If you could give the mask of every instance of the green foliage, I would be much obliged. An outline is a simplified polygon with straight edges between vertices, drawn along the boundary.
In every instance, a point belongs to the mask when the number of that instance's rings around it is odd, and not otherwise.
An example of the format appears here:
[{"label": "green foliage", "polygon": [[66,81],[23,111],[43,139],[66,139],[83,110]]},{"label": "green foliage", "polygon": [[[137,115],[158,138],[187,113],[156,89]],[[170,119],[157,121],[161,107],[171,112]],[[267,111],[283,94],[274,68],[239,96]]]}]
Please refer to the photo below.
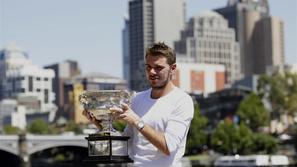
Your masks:
[{"label": "green foliage", "polygon": [[28,132],[32,133],[33,134],[48,134],[50,132],[49,125],[42,119],[37,119],[33,121],[27,128]]},{"label": "green foliage", "polygon": [[218,124],[218,125],[213,132],[211,142],[212,148],[218,152],[225,154],[233,154],[237,153],[238,148],[237,144],[239,143],[240,139],[240,138],[236,125],[232,123],[232,122],[228,120],[225,120]]},{"label": "green foliage", "polygon": [[217,151],[224,154],[240,154],[265,153],[271,153],[275,152],[277,148],[277,144],[276,139],[269,135],[265,134],[256,133],[260,127],[268,125],[270,118],[270,113],[266,110],[259,97],[256,94],[252,93],[244,99],[240,104],[238,109],[236,113],[240,118],[240,125],[237,125],[230,121],[226,120],[220,123],[213,132],[212,137],[211,143],[213,148]]},{"label": "green foliage", "polygon": [[293,115],[294,113],[297,114],[297,93],[295,94],[293,94],[289,96],[286,100],[287,108],[288,112]]},{"label": "green foliage", "polygon": [[253,151],[255,152],[267,154],[271,154],[276,152],[277,148],[277,140],[273,137],[271,135],[259,133],[255,133],[253,136],[253,143],[254,141]]},{"label": "green foliage", "polygon": [[225,154],[242,154],[242,155],[254,153],[271,153],[275,152],[277,148],[277,144],[276,139],[269,135],[265,134],[255,133],[250,129],[243,123],[237,125],[227,119],[219,124],[213,132],[211,141],[212,147],[215,151]]},{"label": "green foliage", "polygon": [[61,130],[61,129],[53,125],[50,125],[49,128],[49,132],[47,133],[52,134],[60,134]]},{"label": "green foliage", "polygon": [[[236,125],[230,121],[226,120],[220,123],[213,131],[211,140],[212,148],[217,151],[224,154],[254,154],[258,153],[263,154],[273,154],[277,149],[277,140],[272,136],[268,134],[257,133],[260,127],[267,126],[271,118],[276,119],[280,119],[279,116],[283,114],[294,116],[293,115],[297,114],[297,74],[285,72],[286,73],[277,73],[270,76],[264,75],[261,76],[258,81],[258,93],[257,95],[253,93],[246,97],[240,104],[236,113],[240,118],[240,125]],[[271,106],[271,112],[266,111],[261,99],[267,100]],[[297,139],[297,131],[295,131],[295,135]]]},{"label": "green foliage", "polygon": [[257,131],[259,127],[261,127],[267,125],[268,125],[270,118],[269,120],[270,115],[268,111],[265,108],[261,101],[261,100],[256,94],[252,93],[248,96],[241,102],[237,111],[237,115],[239,116],[241,121],[254,131]]},{"label": "green foliage", "polygon": [[295,124],[293,128],[293,139],[295,148],[297,151],[297,124]]},{"label": "green foliage", "polygon": [[196,104],[194,109],[194,116],[192,121],[190,127],[187,138],[186,150],[187,153],[191,153],[194,152],[195,149],[199,149],[199,147],[203,147],[202,146],[207,144],[207,136],[204,130],[206,126],[208,121],[207,118],[202,116],[200,112],[199,105]]},{"label": "green foliage", "polygon": [[17,134],[21,132],[21,130],[17,127],[16,127],[9,125],[5,125],[3,129],[5,134]]},{"label": "green foliage", "polygon": [[80,126],[73,121],[69,121],[69,123],[68,121],[65,127],[65,131],[71,131],[75,133],[76,134],[82,134],[82,130],[81,130]]},{"label": "green foliage", "polygon": [[273,113],[279,114],[283,112],[285,112],[291,115],[294,115],[294,113],[297,113],[297,73],[292,73],[286,72],[284,73],[276,73],[271,76],[264,75],[259,78],[258,83],[258,91],[261,97],[266,97],[270,101],[272,108]]},{"label": "green foliage", "polygon": [[253,137],[253,133],[245,124],[241,123],[239,126],[238,133],[237,131],[239,138],[240,136],[237,151],[237,153],[245,155],[250,154],[252,153],[252,149],[254,144]]}]

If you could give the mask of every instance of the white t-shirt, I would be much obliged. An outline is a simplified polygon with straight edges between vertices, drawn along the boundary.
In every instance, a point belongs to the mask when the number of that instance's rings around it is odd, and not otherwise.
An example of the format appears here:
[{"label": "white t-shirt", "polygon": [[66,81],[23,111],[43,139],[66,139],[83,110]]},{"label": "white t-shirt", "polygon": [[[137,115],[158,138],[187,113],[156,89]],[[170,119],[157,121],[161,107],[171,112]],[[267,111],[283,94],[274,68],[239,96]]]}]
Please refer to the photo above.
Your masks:
[{"label": "white t-shirt", "polygon": [[164,133],[167,146],[170,152],[170,155],[164,154],[153,145],[135,128],[128,125],[124,132],[127,135],[131,136],[129,143],[130,155],[134,162],[133,166],[146,167],[167,167],[172,166],[177,167],[181,167],[181,159],[183,156],[185,151],[186,139],[189,128],[194,112],[194,108],[192,98],[187,94],[178,88],[176,87],[166,95],[157,99],[151,99],[151,89],[139,93],[132,99],[131,106],[132,110],[148,125],[156,130]]}]

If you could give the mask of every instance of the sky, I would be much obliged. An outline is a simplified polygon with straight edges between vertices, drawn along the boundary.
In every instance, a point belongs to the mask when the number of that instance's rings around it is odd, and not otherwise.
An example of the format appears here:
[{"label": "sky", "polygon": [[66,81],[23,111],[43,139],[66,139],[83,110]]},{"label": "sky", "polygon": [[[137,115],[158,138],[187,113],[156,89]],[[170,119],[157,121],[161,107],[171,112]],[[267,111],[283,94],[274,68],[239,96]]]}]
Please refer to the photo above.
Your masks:
[{"label": "sky", "polygon": [[[13,43],[25,50],[33,63],[41,67],[52,64],[62,62],[69,59],[78,61],[83,73],[96,72],[104,73],[119,77],[122,77],[122,30],[124,26],[124,18],[128,12],[128,0],[0,0],[0,50],[9,44]],[[271,15],[279,17],[284,20],[285,26],[285,62],[290,64],[297,63],[297,0],[269,0]],[[204,11],[210,10],[226,6],[228,0],[187,0],[186,9],[187,19]]]}]

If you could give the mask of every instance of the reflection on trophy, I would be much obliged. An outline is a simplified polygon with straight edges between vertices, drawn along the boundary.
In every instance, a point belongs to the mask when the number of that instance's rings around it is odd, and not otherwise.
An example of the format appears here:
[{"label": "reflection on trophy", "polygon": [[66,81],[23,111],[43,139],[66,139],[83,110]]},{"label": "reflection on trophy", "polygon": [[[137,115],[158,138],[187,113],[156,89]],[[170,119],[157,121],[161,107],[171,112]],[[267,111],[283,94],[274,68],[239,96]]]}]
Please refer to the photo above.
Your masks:
[{"label": "reflection on trophy", "polygon": [[101,122],[101,126],[97,134],[91,134],[86,138],[88,141],[88,148],[89,156],[86,161],[90,162],[107,163],[124,163],[133,162],[128,155],[128,136],[122,136],[121,133],[116,131],[112,126],[113,119],[112,114],[109,108],[116,107],[121,107],[122,102],[130,105],[131,95],[128,91],[122,90],[100,90],[98,91],[85,91],[79,96],[79,100],[85,110],[94,117]]}]

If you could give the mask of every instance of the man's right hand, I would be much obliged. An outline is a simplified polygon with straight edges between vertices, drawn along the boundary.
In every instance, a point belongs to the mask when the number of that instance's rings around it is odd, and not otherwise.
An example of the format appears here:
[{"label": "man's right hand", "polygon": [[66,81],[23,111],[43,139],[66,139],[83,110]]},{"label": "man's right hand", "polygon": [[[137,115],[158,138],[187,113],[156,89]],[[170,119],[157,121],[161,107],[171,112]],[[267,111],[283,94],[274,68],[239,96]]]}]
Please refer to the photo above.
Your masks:
[{"label": "man's right hand", "polygon": [[103,121],[98,120],[86,110],[83,110],[82,114],[91,122],[100,130],[102,130],[103,126],[102,128],[101,122]]}]

